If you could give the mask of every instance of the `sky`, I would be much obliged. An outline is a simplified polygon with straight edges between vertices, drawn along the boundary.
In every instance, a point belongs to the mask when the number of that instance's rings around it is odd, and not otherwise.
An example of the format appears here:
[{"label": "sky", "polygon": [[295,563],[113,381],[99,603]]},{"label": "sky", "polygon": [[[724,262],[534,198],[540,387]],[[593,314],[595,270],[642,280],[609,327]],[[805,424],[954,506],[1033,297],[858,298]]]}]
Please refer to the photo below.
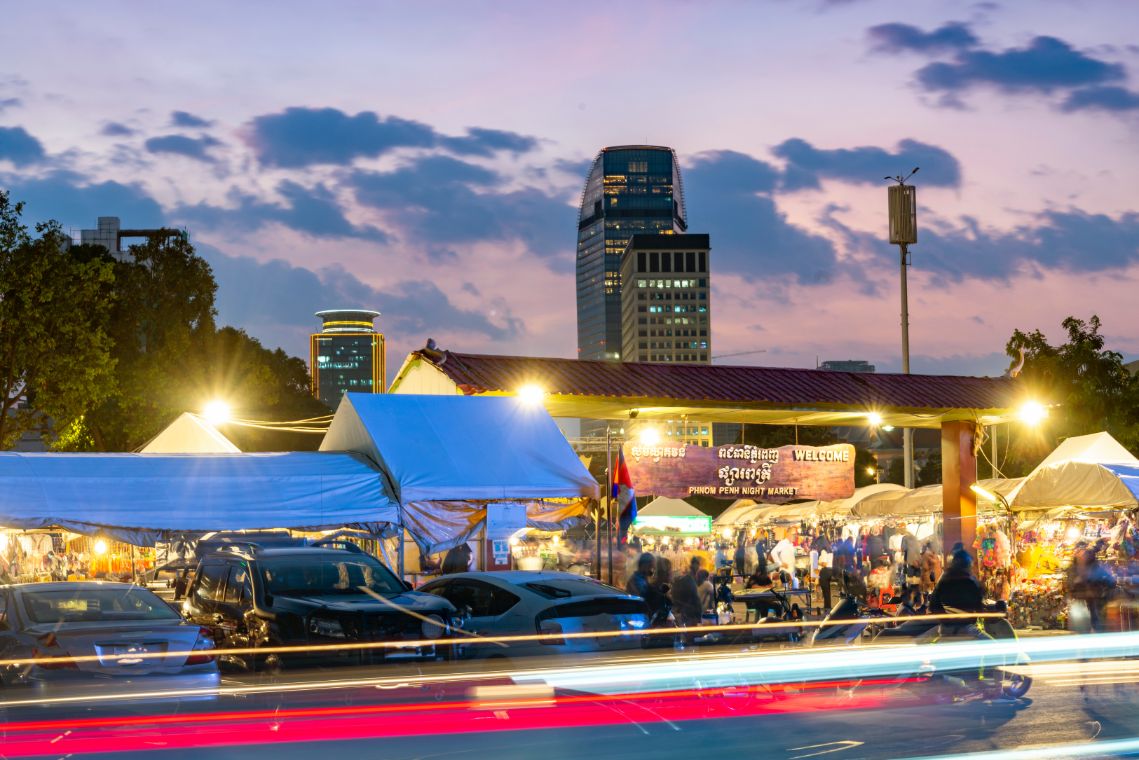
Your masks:
[{"label": "sky", "polygon": [[76,233],[103,215],[120,216],[125,227],[183,225],[217,277],[219,319],[305,360],[318,309],[375,308],[389,345],[389,374],[428,339],[460,352],[572,357],[576,354],[575,259],[577,204],[591,159],[603,146],[642,143],[672,146],[680,157],[691,231],[711,234],[713,355],[754,352],[716,362],[808,367],[829,359],[865,359],[887,372],[900,369],[898,253],[886,240],[886,180],[918,166],[919,237],[909,274],[913,369],[924,373],[999,374],[1009,365],[1003,349],[1014,329],[1040,329],[1060,343],[1064,317],[1100,315],[1109,347],[1132,359],[1139,355],[1139,64],[1139,4],[1125,1],[907,2],[848,0],[725,2],[120,2],[40,2],[8,7],[0,43],[0,187],[27,203],[26,221],[54,218]]}]

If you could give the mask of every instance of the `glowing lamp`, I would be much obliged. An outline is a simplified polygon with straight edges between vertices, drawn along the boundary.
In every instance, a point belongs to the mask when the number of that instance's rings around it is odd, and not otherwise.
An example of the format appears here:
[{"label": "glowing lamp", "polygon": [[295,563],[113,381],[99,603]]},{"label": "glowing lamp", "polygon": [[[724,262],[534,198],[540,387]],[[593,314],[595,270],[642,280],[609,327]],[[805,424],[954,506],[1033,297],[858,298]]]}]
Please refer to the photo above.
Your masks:
[{"label": "glowing lamp", "polygon": [[639,440],[642,445],[649,446],[656,446],[660,441],[660,436],[659,431],[652,427],[643,427],[638,434]]},{"label": "glowing lamp", "polygon": [[95,543],[93,548],[94,552],[97,556],[102,556],[106,554],[108,549],[107,543],[102,539],[98,539]]},{"label": "glowing lamp", "polygon": [[1036,401],[1028,401],[1021,406],[1018,412],[1018,418],[1027,425],[1032,426],[1039,425],[1048,415],[1048,410],[1044,405]]},{"label": "glowing lamp", "polygon": [[213,400],[206,404],[203,410],[203,417],[212,425],[224,424],[231,419],[231,410],[229,405],[225,402],[221,400]]},{"label": "glowing lamp", "polygon": [[517,396],[521,402],[528,406],[538,406],[542,404],[545,398],[546,394],[543,388],[535,384],[527,384],[518,389]]},{"label": "glowing lamp", "polygon": [[881,425],[883,421],[881,414],[876,412],[872,412],[867,415],[867,421],[870,426],[877,427]]}]

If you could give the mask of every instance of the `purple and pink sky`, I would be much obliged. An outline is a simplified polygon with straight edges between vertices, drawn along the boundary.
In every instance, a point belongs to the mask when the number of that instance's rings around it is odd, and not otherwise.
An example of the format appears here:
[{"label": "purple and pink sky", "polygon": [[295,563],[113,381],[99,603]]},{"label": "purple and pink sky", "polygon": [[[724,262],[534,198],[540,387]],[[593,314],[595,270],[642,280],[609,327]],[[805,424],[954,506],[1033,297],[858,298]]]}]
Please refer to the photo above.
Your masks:
[{"label": "purple and pink sky", "polygon": [[709,232],[713,248],[713,353],[768,351],[723,362],[814,367],[816,360],[866,358],[884,371],[900,367],[896,249],[885,243],[885,176],[918,166],[920,242],[911,250],[911,341],[915,372],[999,374],[1007,365],[1002,348],[1014,328],[1040,328],[1058,342],[1063,317],[1101,315],[1110,347],[1133,359],[1139,349],[1139,4],[1116,1],[963,3],[791,0],[763,2],[277,2],[34,2],[8,8],[0,40],[0,185],[28,203],[27,219],[57,218],[68,229],[92,228],[98,215],[120,215],[125,226],[185,225],[218,277],[220,319],[305,359],[316,309],[353,306],[379,309],[393,370],[429,337],[458,351],[563,356],[576,354],[574,267],[577,204],[589,161],[601,146],[643,142],[673,146],[681,157],[691,232]]}]

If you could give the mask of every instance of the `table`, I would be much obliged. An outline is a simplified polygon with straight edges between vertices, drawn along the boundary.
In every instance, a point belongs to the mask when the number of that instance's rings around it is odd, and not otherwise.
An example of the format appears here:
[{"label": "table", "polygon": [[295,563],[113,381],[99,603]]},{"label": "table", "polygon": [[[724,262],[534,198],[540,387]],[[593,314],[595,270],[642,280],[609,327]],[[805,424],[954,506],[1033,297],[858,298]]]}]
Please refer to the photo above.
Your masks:
[{"label": "table", "polygon": [[[743,602],[749,612],[755,609],[757,619],[762,616],[758,612],[781,606],[779,600],[775,593],[768,591],[744,591],[739,593],[733,593],[734,601]],[[779,591],[781,595],[787,598],[789,604],[798,601],[805,617],[811,612],[812,591],[808,589],[798,589]]]}]

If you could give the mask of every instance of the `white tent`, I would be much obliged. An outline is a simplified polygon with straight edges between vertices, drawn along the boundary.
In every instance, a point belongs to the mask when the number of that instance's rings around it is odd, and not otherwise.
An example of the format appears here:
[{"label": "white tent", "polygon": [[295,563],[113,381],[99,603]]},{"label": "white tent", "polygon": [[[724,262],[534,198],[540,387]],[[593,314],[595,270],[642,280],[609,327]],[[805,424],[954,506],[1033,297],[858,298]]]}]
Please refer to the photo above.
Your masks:
[{"label": "white tent", "polygon": [[1007,498],[1015,510],[1037,510],[1068,506],[1104,509],[1127,509],[1139,506],[1136,495],[1121,476],[1105,465],[1139,466],[1139,460],[1107,433],[1100,433],[1069,438],[1063,442],[1031,472]]},{"label": "white tent", "polygon": [[346,453],[297,452],[257,454],[166,455],[156,454],[69,454],[1,452],[0,457],[0,527],[27,529],[59,527],[87,535],[105,531],[136,544],[151,544],[158,534],[281,528],[312,529],[365,526],[374,533],[378,524],[398,521],[397,506],[386,496],[380,473],[364,457]]},{"label": "white tent", "polygon": [[731,504],[728,508],[715,517],[714,524],[717,528],[729,527],[740,523],[740,518],[751,511],[758,505],[756,501],[749,499],[738,499]]},{"label": "white tent", "polygon": [[684,500],[659,496],[643,508],[638,508],[638,517],[645,516],[658,516],[665,517],[686,516],[703,517],[707,515]]},{"label": "white tent", "polygon": [[[852,510],[855,515],[862,518],[872,517],[909,516],[940,513],[943,507],[943,484],[933,484],[909,490],[893,484],[891,490],[881,491],[866,497]],[[1005,496],[1019,483],[1019,479],[986,479],[977,482],[985,490]]]},{"label": "white tent", "polygon": [[[578,522],[586,513],[586,498],[597,498],[600,489],[545,409],[511,397],[486,397],[348,393],[344,395],[321,446],[321,451],[351,451],[363,454],[380,466],[401,509],[401,521],[424,553],[436,553],[464,543],[487,527],[488,519],[500,527],[518,521],[516,528],[558,529]],[[568,499],[572,502],[553,502],[549,499]]]},{"label": "white tent", "polygon": [[214,426],[198,415],[186,412],[182,414],[141,449],[141,453],[168,454],[219,453],[239,453],[240,449],[235,445]]}]

